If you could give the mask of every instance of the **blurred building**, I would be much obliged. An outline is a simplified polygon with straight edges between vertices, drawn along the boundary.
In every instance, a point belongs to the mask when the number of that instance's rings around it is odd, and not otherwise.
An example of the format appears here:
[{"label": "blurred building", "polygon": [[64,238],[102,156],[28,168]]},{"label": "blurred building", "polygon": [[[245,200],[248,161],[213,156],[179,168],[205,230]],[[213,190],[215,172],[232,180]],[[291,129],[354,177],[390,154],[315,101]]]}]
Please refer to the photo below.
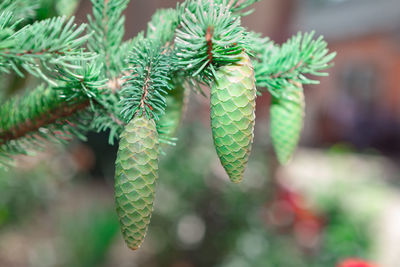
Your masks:
[{"label": "blurred building", "polygon": [[322,79],[321,85],[309,87],[307,91],[308,95],[306,100],[308,105],[306,128],[306,143],[319,145],[340,142],[352,143],[356,148],[363,149],[371,147],[376,148],[387,154],[399,154],[400,150],[400,34],[400,2],[396,0],[299,0],[291,28],[293,32],[298,30],[307,31],[315,30],[318,34],[324,35],[330,45],[330,49],[337,52],[334,69],[329,70],[330,76]]}]

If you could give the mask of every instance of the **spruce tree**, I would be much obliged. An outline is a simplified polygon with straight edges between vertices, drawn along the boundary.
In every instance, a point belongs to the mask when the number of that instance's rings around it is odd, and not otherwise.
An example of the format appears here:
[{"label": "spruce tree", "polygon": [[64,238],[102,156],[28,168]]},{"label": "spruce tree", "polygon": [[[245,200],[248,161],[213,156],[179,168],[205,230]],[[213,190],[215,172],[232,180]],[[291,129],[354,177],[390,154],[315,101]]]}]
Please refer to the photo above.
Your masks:
[{"label": "spruce tree", "polygon": [[319,83],[311,76],[324,76],[335,54],[328,51],[327,44],[322,37],[314,38],[314,33],[299,33],[281,46],[241,26],[241,18],[252,13],[247,9],[258,0],[187,0],[173,8],[157,10],[151,19],[146,30],[130,40],[124,41],[124,11],[130,0],[92,0],[93,9],[86,24],[76,24],[73,17],[69,18],[57,16],[47,19],[34,21],[34,11],[38,6],[35,0],[6,0],[0,2],[0,70],[3,74],[34,77],[23,94],[0,94],[0,167],[12,167],[14,155],[31,153],[46,146],[48,141],[65,143],[75,136],[84,140],[88,131],[109,131],[109,144],[118,139],[120,146],[116,162],[115,188],[117,209],[124,237],[129,247],[136,250],[142,242],[151,217],[161,144],[174,144],[174,135],[181,119],[189,90],[199,93],[206,87],[211,88],[211,124],[215,147],[223,165],[233,182],[240,182],[250,153],[255,119],[255,97],[267,92],[272,95],[271,114],[272,141],[280,161],[286,164],[294,151],[300,136],[304,109],[302,85]]}]

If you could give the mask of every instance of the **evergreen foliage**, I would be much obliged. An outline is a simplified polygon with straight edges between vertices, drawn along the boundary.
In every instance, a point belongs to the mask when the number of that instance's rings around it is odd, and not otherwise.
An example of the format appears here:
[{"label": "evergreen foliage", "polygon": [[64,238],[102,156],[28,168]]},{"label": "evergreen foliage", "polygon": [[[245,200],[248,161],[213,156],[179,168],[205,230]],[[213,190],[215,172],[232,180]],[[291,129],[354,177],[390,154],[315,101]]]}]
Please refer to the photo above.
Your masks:
[{"label": "evergreen foliage", "polygon": [[3,12],[0,16],[0,36],[2,37],[0,43],[1,50],[0,55],[0,71],[5,72],[13,71],[24,77],[24,75],[20,70],[22,69],[35,76],[41,78],[53,86],[58,85],[53,81],[49,77],[54,71],[57,66],[66,69],[75,69],[79,67],[73,62],[93,59],[95,55],[89,52],[83,51],[82,47],[91,35],[82,35],[85,29],[85,25],[76,26],[73,18],[68,20],[64,17],[59,17],[37,22],[31,25],[28,25],[17,31],[14,31],[19,22],[12,23],[13,12]]},{"label": "evergreen foliage", "polygon": [[127,122],[137,113],[141,116],[143,112],[150,118],[158,119],[164,112],[166,104],[165,94],[170,90],[168,80],[169,82],[168,70],[169,72],[168,51],[168,47],[163,48],[159,45],[155,44],[149,39],[137,41],[127,62],[131,67],[125,71],[131,75],[124,78],[125,82],[121,93],[123,97],[122,101],[123,107],[122,114]]},{"label": "evergreen foliage", "polygon": [[240,17],[236,16],[232,14],[229,7],[223,4],[218,4],[208,1],[202,1],[210,3],[208,5],[204,4],[197,4],[197,1],[190,1],[180,7],[180,13],[181,27],[176,30],[175,46],[176,50],[176,62],[174,62],[179,68],[184,70],[190,75],[195,76],[202,74],[200,78],[206,79],[206,81],[212,81],[215,76],[216,69],[221,66],[239,61],[241,52],[245,47],[244,28],[240,26]]},{"label": "evergreen foliage", "polygon": [[[89,29],[94,32],[93,37],[88,40],[88,49],[95,52],[99,55],[97,60],[103,64],[103,73],[104,77],[114,77],[119,75],[124,67],[124,57],[129,50],[127,47],[121,47],[122,42],[124,35],[124,28],[125,18],[122,14],[130,0],[116,0],[112,1],[96,0],[92,0],[93,8],[93,16],[88,15]],[[124,55],[120,55],[121,52]]]},{"label": "evergreen foliage", "polygon": [[[169,91],[168,80],[180,76],[189,81],[194,78],[198,82],[212,84],[217,70],[222,66],[237,62],[241,51],[246,50],[252,57],[255,68],[258,89],[266,88],[277,98],[291,80],[305,84],[318,82],[304,76],[308,74],[317,75],[326,75],[323,70],[328,68],[335,53],[328,54],[327,45],[323,38],[313,39],[314,34],[298,34],[280,47],[269,40],[240,26],[240,16],[248,14],[242,10],[257,1],[189,0],[178,5],[176,9],[162,9],[156,12],[149,23],[146,35],[140,34],[134,39],[123,42],[124,30],[124,16],[121,15],[129,1],[125,0],[111,1],[93,0],[93,14],[88,17],[89,25],[75,25],[72,18],[58,17],[45,20],[17,29],[21,20],[16,19],[22,7],[38,7],[36,0],[2,1],[0,17],[0,71],[5,72],[13,71],[21,75],[32,74],[46,83],[52,88],[58,88],[58,95],[54,101],[54,93],[45,95],[47,103],[65,101],[64,105],[74,105],[77,95],[69,95],[73,92],[85,93],[91,104],[91,112],[95,115],[93,121],[85,126],[89,130],[101,131],[110,130],[110,144],[121,133],[123,126],[138,112],[143,112],[157,120],[164,112],[166,103],[165,98]],[[91,80],[107,81],[100,94],[97,86],[80,88],[79,84],[66,80],[65,76],[80,72],[84,61],[91,61],[97,72],[91,74]],[[12,126],[15,128],[23,122],[11,118],[10,104],[5,104],[1,108],[3,116],[0,122],[0,136]],[[37,113],[28,114],[31,110],[35,110],[35,104],[28,108],[30,102],[13,100],[12,109],[24,110],[24,117],[39,118]],[[49,113],[50,107],[45,110],[44,106],[38,112]],[[97,92],[92,92],[89,88],[96,88]],[[20,106],[16,103],[24,103],[24,109]],[[42,92],[38,89],[38,96]]]},{"label": "evergreen foliage", "polygon": [[172,40],[175,33],[175,30],[178,25],[178,11],[174,9],[168,8],[170,9],[161,9],[157,10],[153,16],[148,24],[147,29],[146,38],[153,40],[158,40],[161,44],[166,44]]},{"label": "evergreen foliage", "polygon": [[101,89],[104,85],[104,81],[98,79],[99,68],[89,64],[84,64],[87,66],[80,66],[79,70],[74,73],[66,69],[59,69],[59,74],[57,78],[61,86],[53,87],[42,85],[18,97],[11,98],[2,105],[0,109],[0,164],[5,165],[9,165],[12,161],[11,155],[16,154],[27,154],[29,149],[43,147],[44,140],[64,142],[72,138],[74,135],[82,139],[86,139],[84,133],[89,130],[88,125],[90,125],[93,113],[89,111],[88,107],[93,107],[94,103],[101,93]]},{"label": "evergreen foliage", "polygon": [[[337,53],[329,53],[326,41],[324,41],[322,35],[316,39],[313,39],[315,33],[299,33],[290,39],[280,47],[271,41],[265,40],[267,49],[263,50],[261,56],[255,65],[257,85],[260,87],[266,87],[272,95],[279,98],[284,90],[289,87],[292,82],[297,82],[303,84],[317,84],[320,82],[307,77],[306,75],[323,76],[329,75],[324,71],[332,66],[331,61]],[[255,49],[259,49],[260,43],[264,43],[260,39]]]},{"label": "evergreen foliage", "polygon": [[3,11],[8,11],[13,13],[12,22],[16,22],[22,19],[27,19],[34,18],[36,14],[36,10],[39,8],[40,4],[40,0],[16,0],[18,1],[12,0],[2,0],[0,3],[0,10]]},{"label": "evergreen foliage", "polygon": [[[34,149],[44,147],[46,141],[64,142],[74,136],[84,139],[87,131],[109,131],[109,143],[121,137],[124,160],[117,161],[116,177],[121,178],[122,173],[131,185],[128,189],[135,188],[140,191],[149,169],[140,165],[145,156],[129,160],[129,167],[123,162],[137,150],[124,148],[142,144],[147,147],[149,140],[156,145],[146,154],[159,155],[158,142],[173,144],[175,139],[171,136],[183,112],[184,96],[175,98],[176,88],[190,87],[198,92],[202,92],[201,84],[211,86],[212,125],[217,151],[222,163],[234,182],[240,182],[250,153],[253,134],[256,88],[259,95],[267,90],[276,101],[285,100],[293,84],[319,83],[308,75],[324,76],[335,54],[328,51],[327,44],[322,37],[314,38],[314,33],[299,33],[281,46],[268,39],[241,26],[241,17],[252,13],[246,9],[259,0],[187,0],[172,8],[159,10],[153,15],[146,31],[140,33],[134,38],[123,42],[125,18],[122,14],[130,0],[92,0],[93,12],[88,17],[88,24],[75,25],[74,18],[54,17],[30,23],[29,18],[39,17],[34,11],[41,6],[34,0],[5,0],[0,2],[0,72],[4,75],[11,73],[32,79],[32,86],[23,93],[13,95],[8,99],[0,99],[0,166],[8,166],[12,161],[12,155],[29,153]],[[152,181],[151,200],[146,207],[146,218],[140,217],[135,205],[124,199],[123,204],[140,224],[127,224],[120,212],[121,227],[130,235],[140,232],[140,236],[131,247],[136,249],[144,237],[151,214],[154,185]],[[136,121],[151,122],[153,139],[135,137]],[[284,127],[297,129],[291,146],[284,158],[289,158],[297,143],[300,129],[289,121],[284,121]],[[276,149],[288,143],[275,134],[273,140]],[[126,188],[116,184],[118,197],[124,196]],[[157,170],[156,158],[152,157],[152,169]],[[143,228],[143,218],[147,222]]]}]

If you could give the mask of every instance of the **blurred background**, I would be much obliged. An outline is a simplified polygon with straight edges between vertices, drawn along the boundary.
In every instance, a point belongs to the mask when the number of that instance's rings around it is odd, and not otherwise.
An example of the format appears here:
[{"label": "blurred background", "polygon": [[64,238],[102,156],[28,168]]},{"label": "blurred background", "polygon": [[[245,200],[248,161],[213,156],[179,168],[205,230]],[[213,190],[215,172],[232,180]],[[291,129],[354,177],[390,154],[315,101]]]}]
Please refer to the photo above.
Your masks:
[{"label": "blurred background", "polygon": [[[267,94],[257,100],[257,119],[253,149],[243,184],[231,184],[219,163],[213,146],[209,123],[208,99],[192,93],[186,115],[178,134],[177,146],[169,148],[160,163],[160,176],[152,221],[143,247],[137,252],[130,251],[123,242],[113,204],[113,176],[117,146],[107,145],[107,135],[90,133],[87,142],[74,141],[66,148],[55,146],[34,157],[18,157],[17,169],[0,173],[0,266],[13,267],[79,266],[180,267],[208,266],[229,267],[334,267],[345,258],[363,258],[383,267],[398,267],[400,260],[400,175],[398,163],[400,158],[400,2],[395,0],[264,0],[254,5],[255,12],[242,20],[244,25],[281,43],[298,31],[315,31],[328,41],[331,50],[338,53],[329,77],[321,78],[321,85],[306,86],[306,121],[300,146],[291,164],[283,168],[277,165],[268,136],[268,115],[269,99]],[[175,7],[176,0],[132,0],[126,12],[126,38],[131,38],[146,27],[147,22],[158,7]],[[37,16],[41,19],[61,14],[76,15],[78,22],[87,22],[86,15],[91,12],[90,0],[42,0]],[[23,89],[27,81],[9,76],[7,86],[12,93]]]}]

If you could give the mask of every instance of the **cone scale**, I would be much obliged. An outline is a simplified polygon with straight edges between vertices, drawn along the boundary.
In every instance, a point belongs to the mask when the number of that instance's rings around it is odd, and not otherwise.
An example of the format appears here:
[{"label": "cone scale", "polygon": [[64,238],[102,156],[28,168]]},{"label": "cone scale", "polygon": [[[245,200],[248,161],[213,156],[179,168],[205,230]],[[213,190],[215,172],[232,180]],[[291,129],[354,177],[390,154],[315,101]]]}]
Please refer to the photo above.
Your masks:
[{"label": "cone scale", "polygon": [[140,247],[146,234],[152,213],[156,181],[158,177],[158,169],[159,141],[154,121],[143,117],[135,117],[126,126],[120,137],[120,143],[116,161],[115,182],[115,199],[117,212],[123,237],[128,247],[134,250]]},{"label": "cone scale", "polygon": [[289,162],[298,144],[303,124],[305,104],[303,90],[301,86],[297,87],[293,85],[285,90],[285,92],[280,99],[273,97],[270,109],[270,132],[273,146],[279,162],[284,165]]},{"label": "cone scale", "polygon": [[240,61],[234,64],[230,64],[222,67],[217,71],[215,84],[211,87],[211,97],[210,101],[211,115],[211,125],[214,143],[219,158],[231,181],[238,184],[243,178],[243,174],[250,154],[253,138],[253,134],[255,119],[255,104],[256,92],[253,66],[247,54],[242,52]]}]

